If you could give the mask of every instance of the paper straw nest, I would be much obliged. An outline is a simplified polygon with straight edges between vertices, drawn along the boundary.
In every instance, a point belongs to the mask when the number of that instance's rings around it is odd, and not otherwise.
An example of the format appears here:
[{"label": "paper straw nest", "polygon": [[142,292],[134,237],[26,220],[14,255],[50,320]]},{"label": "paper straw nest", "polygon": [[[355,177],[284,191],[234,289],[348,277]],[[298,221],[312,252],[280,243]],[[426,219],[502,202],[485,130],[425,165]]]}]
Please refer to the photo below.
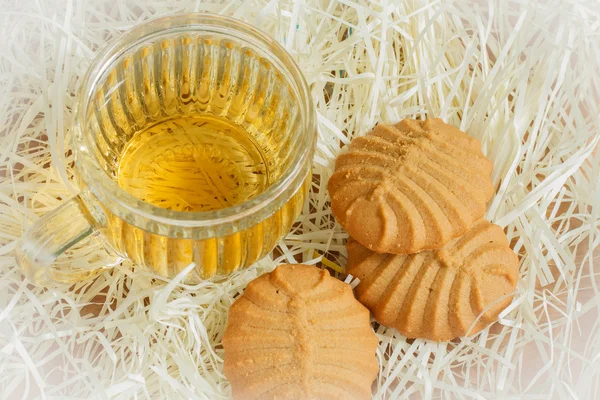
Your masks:
[{"label": "paper straw nest", "polygon": [[[330,214],[326,184],[336,155],[354,136],[364,134],[378,122],[393,123],[405,117],[441,117],[480,139],[485,153],[494,163],[493,180],[497,190],[486,217],[503,227],[521,260],[521,275],[513,304],[501,315],[500,323],[472,338],[443,343],[407,339],[393,330],[374,324],[379,340],[380,373],[375,386],[375,398],[486,398],[490,397],[593,398],[600,392],[600,306],[598,260],[600,197],[600,156],[597,152],[600,109],[600,10],[595,2],[532,1],[412,1],[370,3],[365,0],[229,1],[203,2],[93,1],[54,0],[48,1],[5,1],[0,10],[0,387],[2,398],[224,398],[231,392],[223,373],[221,338],[230,304],[251,280],[279,263],[300,261],[337,268],[345,266],[345,234]],[[315,181],[298,226],[280,243],[275,254],[225,280],[205,282],[196,286],[158,280],[126,263],[86,283],[43,291],[24,282],[14,259],[15,240],[39,217],[75,193],[69,134],[76,88],[95,51],[112,37],[149,18],[179,11],[216,11],[246,20],[269,32],[289,50],[298,61],[311,88],[318,114],[319,140],[314,166]],[[108,262],[95,238],[69,252],[61,262],[102,264]]]}]

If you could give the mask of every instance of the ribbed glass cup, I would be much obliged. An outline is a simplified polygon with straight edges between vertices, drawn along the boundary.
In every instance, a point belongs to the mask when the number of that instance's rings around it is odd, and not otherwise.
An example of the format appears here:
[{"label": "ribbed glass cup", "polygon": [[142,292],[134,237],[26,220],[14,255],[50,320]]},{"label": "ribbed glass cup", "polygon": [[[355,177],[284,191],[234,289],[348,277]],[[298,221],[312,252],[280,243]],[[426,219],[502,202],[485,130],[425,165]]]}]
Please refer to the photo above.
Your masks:
[{"label": "ribbed glass cup", "polygon": [[[152,21],[133,29],[101,52],[88,71],[79,99],[74,130],[74,144],[77,177],[83,188],[81,194],[34,225],[23,238],[19,247],[18,258],[24,272],[35,282],[74,281],[90,276],[90,271],[67,271],[53,267],[56,256],[94,231],[100,232],[118,254],[165,277],[172,277],[192,262],[196,265],[187,280],[193,280],[231,272],[250,265],[267,254],[289,230],[301,211],[311,179],[310,168],[316,138],[315,119],[307,85],[296,65],[280,45],[256,29],[234,19],[206,14],[186,14]],[[215,116],[243,129],[262,152],[269,171],[269,184],[260,194],[230,207],[202,212],[170,210],[142,201],[121,188],[117,183],[119,163],[132,136],[155,124],[191,115]]]}]

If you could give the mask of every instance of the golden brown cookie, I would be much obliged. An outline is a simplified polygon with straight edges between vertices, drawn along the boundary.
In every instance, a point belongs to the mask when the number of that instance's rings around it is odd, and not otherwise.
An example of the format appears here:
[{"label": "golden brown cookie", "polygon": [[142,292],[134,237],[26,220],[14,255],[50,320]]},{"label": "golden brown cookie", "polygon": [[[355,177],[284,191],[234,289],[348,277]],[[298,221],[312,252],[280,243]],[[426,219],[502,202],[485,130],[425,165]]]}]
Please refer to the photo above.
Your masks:
[{"label": "golden brown cookie", "polygon": [[337,158],[335,171],[328,183],[333,213],[338,221],[354,239],[373,251],[398,254],[407,254],[441,247],[450,240],[464,234],[474,222],[483,217],[486,206],[494,191],[490,177],[492,164],[481,151],[479,142],[465,133],[439,119],[420,121],[406,119],[395,125],[379,125],[364,137],[358,137],[351,142],[348,151]]},{"label": "golden brown cookie", "polygon": [[225,353],[224,371],[231,384],[234,398],[246,400],[258,399],[371,399],[371,385],[378,372],[376,353],[378,341],[371,327],[369,311],[355,299],[350,286],[330,276],[328,272],[312,266],[298,264],[278,266],[273,272],[265,274],[250,282],[243,294],[232,306],[229,312],[229,320],[223,339]]},{"label": "golden brown cookie", "polygon": [[[440,341],[450,340],[459,336],[472,335],[497,319],[499,313],[510,304],[518,277],[518,257],[510,248],[504,233],[500,227],[481,219],[465,235],[450,242],[441,249],[408,255],[398,255],[375,253],[353,240],[347,243],[348,255],[347,273],[359,278],[360,282],[356,289],[358,299],[372,311],[376,320],[384,325],[393,327],[409,338],[424,338]],[[485,311],[480,320],[473,324],[483,309]]]}]

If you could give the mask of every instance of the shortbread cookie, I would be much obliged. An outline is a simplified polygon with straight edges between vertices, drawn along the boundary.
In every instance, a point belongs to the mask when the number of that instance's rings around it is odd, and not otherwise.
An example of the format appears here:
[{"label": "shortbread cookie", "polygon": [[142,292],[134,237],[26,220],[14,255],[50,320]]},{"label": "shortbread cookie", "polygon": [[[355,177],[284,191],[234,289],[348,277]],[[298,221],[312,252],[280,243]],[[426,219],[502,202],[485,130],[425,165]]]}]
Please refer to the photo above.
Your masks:
[{"label": "shortbread cookie", "polygon": [[255,399],[371,399],[371,385],[379,371],[376,353],[378,341],[371,327],[369,311],[355,299],[350,286],[330,276],[328,272],[312,266],[298,265],[280,265],[272,272],[259,277],[250,283],[241,297],[235,301],[229,312],[229,320],[223,339],[225,353],[224,371],[231,384],[234,398],[246,400]]},{"label": "shortbread cookie", "polygon": [[[459,336],[472,335],[498,319],[498,314],[510,304],[518,277],[518,257],[510,248],[502,228],[481,219],[465,235],[450,242],[441,249],[409,255],[399,255],[375,253],[353,240],[347,243],[348,255],[347,273],[359,278],[360,282],[356,289],[357,298],[373,312],[375,319],[381,324],[397,328],[401,333],[410,338],[424,338],[440,341],[450,340]],[[476,323],[476,318],[485,311]]]},{"label": "shortbread cookie", "polygon": [[328,182],[332,211],[338,221],[354,239],[373,251],[398,254],[409,254],[423,250],[439,248],[452,239],[464,234],[474,222],[483,217],[486,206],[494,191],[490,177],[492,163],[481,153],[480,142],[438,118],[421,121],[406,119],[393,126],[379,125],[366,136],[354,139],[349,146],[349,151],[339,156],[336,162],[336,170]]}]

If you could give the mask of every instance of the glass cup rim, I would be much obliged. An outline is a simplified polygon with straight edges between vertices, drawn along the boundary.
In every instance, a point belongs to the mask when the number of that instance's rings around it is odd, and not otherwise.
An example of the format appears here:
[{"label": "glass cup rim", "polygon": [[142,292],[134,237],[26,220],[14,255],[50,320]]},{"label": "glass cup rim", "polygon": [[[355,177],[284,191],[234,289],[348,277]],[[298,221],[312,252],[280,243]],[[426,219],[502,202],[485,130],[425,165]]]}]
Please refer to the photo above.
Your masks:
[{"label": "glass cup rim", "polygon": [[[304,179],[303,172],[308,173],[317,137],[315,113],[308,85],[299,67],[285,48],[265,33],[246,23],[231,17],[206,13],[184,13],[153,19],[136,26],[113,40],[101,49],[87,69],[75,108],[73,149],[77,171],[92,194],[114,214],[135,225],[136,217],[162,224],[184,227],[212,227],[231,223],[264,212],[265,214],[258,222],[274,212],[269,205],[288,200],[281,198],[290,190],[290,186],[296,184],[298,190]],[[87,110],[99,81],[121,56],[134,47],[158,35],[183,29],[189,30],[241,35],[245,41],[255,45],[262,45],[261,49],[267,53],[278,63],[291,87],[300,98],[299,111],[303,136],[308,136],[307,141],[294,155],[292,161],[281,177],[260,194],[239,204],[222,209],[202,212],[177,211],[159,207],[143,201],[122,189],[101,167],[96,158],[89,150],[91,144],[84,131]],[[116,203],[117,207],[109,206]]]}]

